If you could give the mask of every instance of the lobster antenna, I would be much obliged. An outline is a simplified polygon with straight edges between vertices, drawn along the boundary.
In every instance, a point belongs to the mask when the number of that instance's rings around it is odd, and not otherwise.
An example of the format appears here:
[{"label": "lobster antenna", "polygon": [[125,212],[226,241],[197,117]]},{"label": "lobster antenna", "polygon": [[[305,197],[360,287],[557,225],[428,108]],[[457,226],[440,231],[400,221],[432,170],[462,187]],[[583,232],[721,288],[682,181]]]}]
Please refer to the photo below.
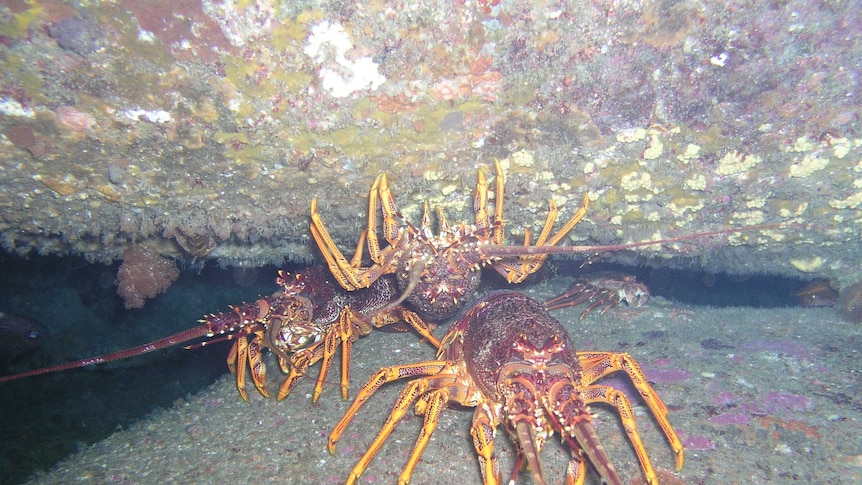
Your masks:
[{"label": "lobster antenna", "polygon": [[27,377],[51,373],[105,363],[124,359],[130,357],[140,355],[162,349],[194,339],[204,337],[209,334],[209,328],[199,326],[150,343],[116,352],[80,360],[6,376],[0,376],[0,383]]},{"label": "lobster antenna", "polygon": [[582,254],[618,251],[660,244],[664,244],[710,236],[769,229],[781,229],[807,227],[809,226],[804,224],[792,224],[776,223],[743,227],[732,229],[723,229],[679,236],[664,239],[609,245],[546,246],[517,246],[489,245],[481,246],[478,250],[482,255],[490,257],[497,257],[527,255]]}]

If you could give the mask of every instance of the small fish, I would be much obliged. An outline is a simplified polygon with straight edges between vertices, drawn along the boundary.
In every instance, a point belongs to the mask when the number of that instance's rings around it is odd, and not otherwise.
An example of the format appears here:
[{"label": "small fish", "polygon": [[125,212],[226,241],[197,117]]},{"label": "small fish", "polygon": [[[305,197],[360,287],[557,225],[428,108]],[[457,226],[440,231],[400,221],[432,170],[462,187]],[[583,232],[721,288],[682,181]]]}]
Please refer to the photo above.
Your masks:
[{"label": "small fish", "polygon": [[38,348],[42,346],[49,334],[48,329],[34,319],[25,316],[0,312],[0,367],[7,365],[19,355]]}]

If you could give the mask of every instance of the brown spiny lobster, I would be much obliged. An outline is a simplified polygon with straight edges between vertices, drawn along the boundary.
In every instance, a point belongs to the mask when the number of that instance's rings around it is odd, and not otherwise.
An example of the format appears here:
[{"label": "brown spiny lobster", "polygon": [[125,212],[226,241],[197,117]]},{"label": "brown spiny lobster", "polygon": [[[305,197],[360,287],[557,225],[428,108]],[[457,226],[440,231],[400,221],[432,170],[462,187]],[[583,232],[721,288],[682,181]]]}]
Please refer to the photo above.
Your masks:
[{"label": "brown spiny lobster", "polygon": [[637,281],[635,276],[613,271],[601,271],[593,273],[589,273],[575,279],[566,291],[544,302],[547,310],[552,310],[574,306],[584,303],[589,303],[579,316],[580,321],[594,310],[599,309],[602,314],[624,302],[631,307],[640,307],[646,304],[650,297],[649,289],[644,283]]},{"label": "brown spiny lobster", "polygon": [[369,287],[358,292],[346,292],[335,284],[325,268],[316,265],[293,275],[280,270],[276,282],[282,290],[252,302],[232,307],[229,312],[207,315],[196,327],[134,348],[12,375],[0,377],[0,383],[16,379],[94,365],[128,358],[202,338],[211,339],[189,347],[202,346],[222,340],[235,340],[227,359],[228,368],[236,375],[237,389],[244,400],[249,399],[245,389],[246,371],[261,396],[270,397],[266,387],[266,367],[262,357],[264,348],[277,355],[281,370],[289,375],[278,389],[277,400],[285,399],[313,363],[322,361],[312,400],[317,402],[337,348],[342,346],[342,365],[341,388],[343,398],[347,397],[352,343],[358,338],[369,333],[372,328],[403,322],[409,325],[434,346],[439,346],[439,342],[431,333],[431,328],[413,312],[393,302],[398,295],[393,278],[380,278]]},{"label": "brown spiny lobster", "polygon": [[[551,235],[559,213],[555,203],[551,199],[547,217],[535,243],[531,242],[530,230],[525,229],[524,246],[505,246],[503,207],[504,179],[501,165],[495,162],[495,197],[493,220],[488,209],[488,184],[483,171],[479,170],[474,199],[475,223],[451,225],[441,210],[437,210],[438,234],[432,232],[429,205],[425,204],[421,222],[418,227],[407,221],[397,208],[384,173],[373,182],[369,193],[367,226],[362,232],[354,255],[349,262],[325,228],[316,199],[311,203],[311,232],[334,277],[343,288],[351,291],[369,287],[382,276],[395,273],[402,295],[396,303],[406,300],[419,314],[432,320],[439,320],[451,316],[472,297],[480,282],[481,268],[488,266],[504,277],[508,283],[519,283],[540,269],[547,256],[553,254],[594,254],[668,243],[720,234],[784,227],[780,224],[751,226],[627,244],[596,246],[557,246],[587,213],[589,199],[584,197],[582,205],[557,232]],[[383,213],[383,236],[388,245],[381,248],[378,236],[377,217],[378,205]],[[366,243],[372,265],[362,266],[363,248]]]},{"label": "brown spiny lobster", "polygon": [[570,448],[571,455],[565,483],[583,485],[586,474],[586,461],[590,462],[607,484],[622,485],[622,481],[604,450],[593,426],[590,404],[607,404],[616,409],[648,483],[658,485],[658,478],[639,433],[630,400],[623,392],[599,382],[603,377],[619,372],[626,374],[649,409],[672,448],[678,471],[684,464],[683,445],[669,421],[667,407],[649,383],[637,362],[629,354],[600,351],[579,351],[570,340],[564,327],[539,303],[520,293],[504,290],[490,293],[462,312],[442,341],[436,359],[382,368],[369,378],[328,438],[331,453],[358,411],[381,386],[397,380],[413,378],[398,397],[390,415],[376,438],[348,476],[347,484],[355,483],[398,423],[415,403],[415,414],[425,416],[422,430],[397,482],[407,484],[443,412],[450,404],[474,408],[471,432],[485,485],[497,485],[502,482],[494,448],[497,428],[502,425],[517,444],[518,459],[513,478],[525,459],[537,485],[547,483],[539,455],[544,444],[556,432]]}]

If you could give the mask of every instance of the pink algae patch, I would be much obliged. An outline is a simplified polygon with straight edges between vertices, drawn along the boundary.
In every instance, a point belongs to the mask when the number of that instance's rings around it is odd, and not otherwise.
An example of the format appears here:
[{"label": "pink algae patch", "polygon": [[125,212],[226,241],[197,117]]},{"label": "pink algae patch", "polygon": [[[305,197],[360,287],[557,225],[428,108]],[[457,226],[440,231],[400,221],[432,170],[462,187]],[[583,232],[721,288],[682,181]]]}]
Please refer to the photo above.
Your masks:
[{"label": "pink algae patch", "polygon": [[804,396],[795,394],[773,391],[766,394],[764,400],[768,411],[773,412],[783,410],[798,411],[802,411],[811,407],[811,403],[810,399]]},{"label": "pink algae patch", "polygon": [[740,402],[740,398],[729,391],[721,391],[713,400],[713,404],[721,406],[729,406],[737,404]]},{"label": "pink algae patch", "polygon": [[788,339],[770,339],[766,340],[759,340],[742,344],[740,349],[750,352],[774,352],[780,355],[785,355],[790,356],[799,361],[814,361],[814,356],[812,350],[808,347],[794,340]]},{"label": "pink algae patch", "polygon": [[722,425],[732,425],[745,426],[751,423],[751,418],[748,414],[742,413],[725,413],[707,419],[712,423]]},{"label": "pink algae patch", "polygon": [[678,383],[686,380],[693,376],[691,372],[681,369],[670,368],[671,363],[669,359],[658,359],[649,364],[641,366],[646,375],[649,382],[660,384],[669,384]]},{"label": "pink algae patch", "polygon": [[683,446],[687,450],[695,450],[699,451],[715,449],[716,445],[711,439],[706,436],[687,436],[682,439]]}]

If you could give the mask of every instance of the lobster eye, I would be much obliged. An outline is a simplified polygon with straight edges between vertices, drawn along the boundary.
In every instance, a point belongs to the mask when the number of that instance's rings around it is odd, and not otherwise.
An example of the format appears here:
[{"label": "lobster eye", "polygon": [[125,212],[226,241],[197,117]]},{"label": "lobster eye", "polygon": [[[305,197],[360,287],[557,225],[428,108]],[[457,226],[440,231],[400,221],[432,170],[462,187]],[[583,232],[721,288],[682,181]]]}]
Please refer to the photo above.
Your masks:
[{"label": "lobster eye", "polygon": [[33,329],[35,330],[30,330],[27,334],[27,339],[30,340],[36,340],[40,338],[42,333],[38,330]]}]

